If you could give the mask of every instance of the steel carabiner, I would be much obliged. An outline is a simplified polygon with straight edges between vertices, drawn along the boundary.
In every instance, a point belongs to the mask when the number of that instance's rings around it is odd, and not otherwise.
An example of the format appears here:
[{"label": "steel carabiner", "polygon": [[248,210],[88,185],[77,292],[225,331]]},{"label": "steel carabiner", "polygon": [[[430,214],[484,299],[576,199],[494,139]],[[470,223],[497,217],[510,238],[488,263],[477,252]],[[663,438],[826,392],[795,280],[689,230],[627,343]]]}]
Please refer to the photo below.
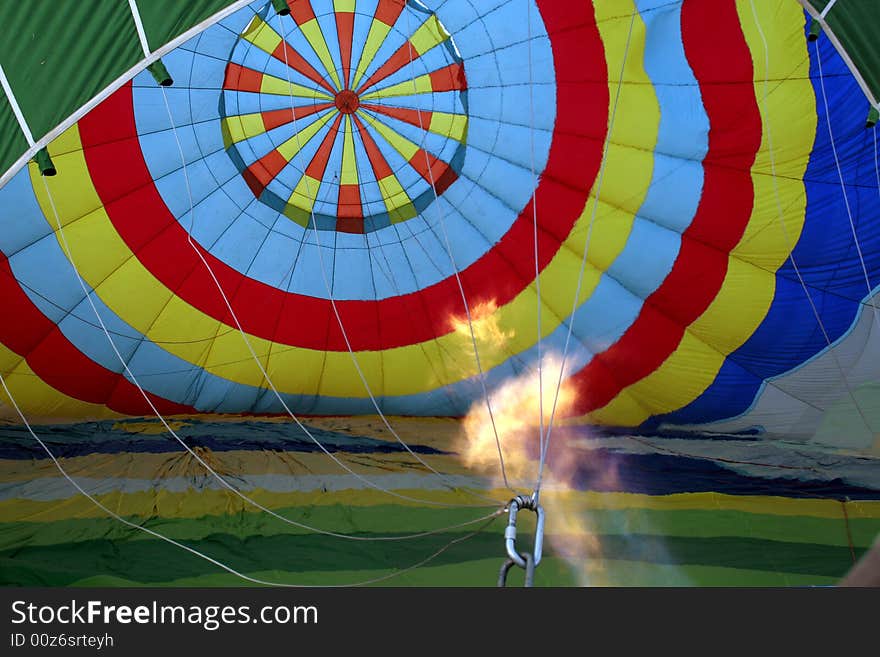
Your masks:
[{"label": "steel carabiner", "polygon": [[516,538],[517,532],[516,523],[519,510],[526,509],[533,511],[537,514],[537,522],[533,549],[532,553],[533,559],[533,567],[537,567],[541,562],[544,530],[544,508],[539,504],[537,493],[531,496],[519,495],[511,500],[508,505],[509,511],[509,521],[504,533],[507,554],[509,559],[518,566],[522,568],[527,568],[527,560],[516,550]]},{"label": "steel carabiner", "polygon": [[[523,553],[519,554],[525,563],[525,576],[524,587],[532,587],[534,582],[535,562],[531,553]],[[516,563],[513,559],[507,558],[499,571],[498,587],[506,587],[507,583],[507,577],[510,570]]]}]

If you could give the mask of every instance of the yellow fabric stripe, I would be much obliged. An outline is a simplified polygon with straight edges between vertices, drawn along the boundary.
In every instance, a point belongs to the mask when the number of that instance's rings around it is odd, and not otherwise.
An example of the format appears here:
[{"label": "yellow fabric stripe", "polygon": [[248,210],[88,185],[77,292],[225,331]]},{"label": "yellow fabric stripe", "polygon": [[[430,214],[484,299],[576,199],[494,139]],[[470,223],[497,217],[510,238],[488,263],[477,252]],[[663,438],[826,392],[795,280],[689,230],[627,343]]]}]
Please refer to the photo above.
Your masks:
[{"label": "yellow fabric stripe", "polygon": [[[156,480],[156,488],[161,486],[161,479],[172,477],[190,477],[204,474],[203,468],[189,459],[179,457],[184,453],[176,441],[171,441],[166,453],[137,453],[133,460],[133,452],[111,453],[95,453],[82,456],[58,458],[65,471],[94,478]],[[233,472],[237,475],[271,475],[294,476],[302,474],[351,477],[342,471],[339,465],[321,452],[275,452],[271,454],[258,450],[213,451],[211,458],[212,465],[218,472]],[[32,460],[0,459],[0,484],[61,477],[53,462],[48,459]],[[406,453],[382,453],[381,458],[382,475],[411,473],[414,458]],[[464,468],[456,455],[427,455],[427,462],[447,475],[459,474],[475,476]],[[334,454],[354,471],[365,476],[377,474],[377,466],[355,454],[343,452]],[[174,429],[180,429],[187,422],[171,422]],[[160,430],[152,433],[159,435],[167,433],[163,426],[159,425]],[[119,438],[126,436],[122,431],[118,431]]]},{"label": "yellow fabric stripe", "polygon": [[[227,515],[231,513],[258,512],[255,507],[227,491],[212,490],[176,492],[160,489],[156,491],[129,493],[112,493],[93,495],[97,500],[120,515],[174,518],[198,518],[208,515]],[[270,509],[332,505],[342,505],[348,507],[363,507],[392,503],[396,506],[422,507],[426,505],[397,498],[372,490],[347,489],[339,491],[279,492],[254,489],[246,492],[249,498]],[[109,517],[81,494],[64,500],[42,501],[18,499],[0,501],[0,518],[5,522],[49,522],[68,519],[103,518]],[[400,489],[400,493],[420,499],[459,505],[474,504],[471,494],[427,489]],[[499,504],[503,503],[503,498],[498,497]]]},{"label": "yellow fabric stripe", "polygon": [[246,139],[262,134],[266,131],[264,122],[260,113],[249,114],[227,117],[222,120],[222,126],[228,133],[232,143],[237,143]]},{"label": "yellow fabric stripe", "polygon": [[[66,232],[81,274],[114,312],[170,353],[232,381],[256,387],[265,383],[239,332],[219,323],[170,293],[130,252],[113,227],[96,196],[80,150],[68,147],[65,162],[58,162],[58,176],[46,179],[67,224],[78,223],[85,213],[98,209],[88,230]],[[602,271],[612,262],[626,242],[634,214],[643,201],[651,176],[659,116],[656,97],[641,64],[644,45],[644,27],[637,19],[621,96],[621,106],[641,106],[640,113],[618,113],[606,165],[606,177],[595,219],[588,266],[579,302],[590,297]],[[360,352],[356,356],[372,389],[377,396],[421,393],[477,374],[469,336],[453,332],[423,343],[379,352]],[[347,352],[329,353],[274,344],[251,335],[248,339],[261,360],[271,357],[270,373],[281,392],[363,398],[367,395]],[[567,240],[541,275],[544,337],[556,329],[571,309],[571,279],[579,267],[594,202],[591,198]],[[480,346],[484,367],[494,367],[510,355],[530,349],[536,342],[534,285],[529,287],[489,318],[475,320],[476,333],[490,334],[489,323],[511,337],[503,348],[487,343]],[[606,0],[596,5],[606,20],[600,22],[608,58],[610,90],[613,99],[630,19],[622,20],[619,2]],[[33,186],[45,215],[52,217],[41,179],[33,177]],[[96,250],[111,263],[125,262],[125,268],[102,265],[93,257]],[[65,138],[79,141],[75,126]],[[138,304],[132,304],[132,291],[137,290]],[[49,149],[56,155],[54,142]]]},{"label": "yellow fabric stripe", "polygon": [[[605,407],[590,415],[593,421],[623,425],[638,425],[654,414],[666,413],[685,406],[701,394],[714,380],[726,356],[743,344],[766,316],[775,292],[775,272],[784,263],[799,237],[805,216],[806,194],[802,179],[809,161],[816,129],[815,99],[809,76],[809,59],[803,34],[804,16],[798,6],[755,3],[759,21],[768,41],[770,70],[766,70],[764,48],[749,0],[738,0],[737,6],[743,31],[752,55],[755,79],[754,87],[765,130],[752,172],[755,201],[750,221],[742,238],[731,254],[723,287],[709,307],[688,329],[678,348],[656,371],[623,391]],[[764,103],[765,77],[772,81],[769,93]],[[771,175],[771,139],[777,177]],[[779,219],[780,208],[784,214],[785,232]]]},{"label": "yellow fabric stripe", "polygon": [[367,101],[384,98],[415,95],[430,93],[434,90],[429,73],[415,78],[364,94],[360,97],[362,101]]},{"label": "yellow fabric stripe", "polygon": [[[617,111],[605,161],[605,174],[600,200],[596,201],[598,178],[578,222],[550,264],[541,274],[541,290],[544,307],[542,322],[545,337],[560,324],[559,317],[567,317],[572,307],[572,284],[581,266],[582,256],[592,217],[592,234],[578,306],[584,303],[593,293],[602,275],[622,251],[631,231],[634,217],[644,201],[653,171],[653,152],[656,145],[660,117],[658,101],[643,66],[646,30],[643,21],[637,16],[635,20],[620,91],[619,108],[640,107],[640,112]],[[636,10],[633,1],[598,0],[595,4],[596,19],[605,49],[609,84],[609,119],[617,89],[627,41],[630,14]],[[534,285],[521,295],[531,297],[531,304],[535,303]],[[534,329],[525,328],[532,345],[537,337]],[[505,330],[515,329],[513,325],[501,322]]]},{"label": "yellow fabric stripe", "polygon": [[341,89],[342,87],[339,77],[324,36],[316,17],[300,26],[301,31],[304,35],[333,81],[337,89]]},{"label": "yellow fabric stripe", "polygon": [[394,174],[392,174],[378,181],[378,184],[381,191],[386,208],[392,216],[392,224],[406,219],[403,217],[395,217],[393,211],[405,204],[410,203],[411,200]]},{"label": "yellow fabric stripe", "polygon": [[317,197],[318,191],[322,182],[307,175],[303,175],[297,184],[288,200],[289,203],[305,210],[311,212]]},{"label": "yellow fabric stripe", "polygon": [[335,116],[336,112],[327,112],[326,114],[297,132],[283,143],[277,149],[284,159],[300,167],[304,167],[308,164],[304,162],[296,162],[295,157],[304,146]]},{"label": "yellow fabric stripe", "polygon": [[[44,179],[38,177],[38,170],[31,166],[29,171],[33,188],[38,193],[46,193],[41,180],[47,180],[52,191],[54,201],[62,226],[66,226],[76,219],[103,208],[102,202],[91,181],[82,152],[83,147],[76,124],[53,141],[49,146],[53,159],[57,158],[65,163],[65,168],[71,167],[70,172],[63,175]],[[56,220],[49,203],[40,206],[50,227],[56,228]],[[100,251],[88,255],[98,255]]]},{"label": "yellow fabric stripe", "polygon": [[318,100],[329,101],[333,99],[326,91],[311,88],[266,74],[264,74],[262,79],[260,92],[266,94],[288,96]]},{"label": "yellow fabric stripe", "polygon": [[283,39],[276,31],[258,16],[254,16],[253,20],[242,34],[243,38],[250,42],[266,53],[272,54]]},{"label": "yellow fabric stripe", "polygon": [[[803,516],[834,519],[842,517],[842,505],[838,500],[824,499],[790,498],[773,496],[734,495],[712,492],[684,493],[656,496],[633,493],[602,493],[596,492],[552,493],[548,491],[547,495],[554,495],[571,503],[575,501],[597,509],[625,509],[735,511],[749,513],[784,516]],[[868,501],[859,500],[847,502],[847,514],[852,518],[880,519],[880,501]]]},{"label": "yellow fabric stripe", "polygon": [[386,125],[369,114],[361,113],[361,118],[366,121],[407,161],[416,155],[420,150],[418,146]]},{"label": "yellow fabric stripe", "polygon": [[432,14],[415,32],[409,40],[414,49],[413,58],[420,56],[432,48],[446,41],[450,36],[445,30],[435,15]]},{"label": "yellow fabric stripe", "polygon": [[463,115],[440,112],[434,112],[431,116],[430,124],[428,128],[430,132],[448,137],[461,142],[465,141],[468,122],[467,116]]},{"label": "yellow fabric stripe", "polygon": [[[775,497],[727,495],[718,493],[691,493],[657,496],[630,493],[548,492],[554,506],[583,510],[637,510],[677,511],[682,510],[733,511],[765,515],[793,517],[800,516],[843,521],[843,507],[839,501]],[[251,505],[225,491],[212,490],[172,492],[160,488],[156,491],[131,493],[111,493],[94,496],[103,503],[123,515],[174,518],[195,518],[241,512],[257,512]],[[356,508],[392,503],[396,506],[420,507],[424,505],[395,498],[371,489],[280,493],[257,489],[248,492],[248,497],[271,509],[339,504]],[[73,495],[65,500],[41,501],[18,499],[0,501],[0,517],[5,522],[47,522],[76,518],[103,518],[107,515],[82,495]],[[424,489],[400,490],[418,498],[451,503],[472,504],[474,499],[466,493]],[[845,504],[849,519],[880,519],[880,501],[852,501]],[[502,503],[509,498],[509,491],[498,490],[485,493]]]},{"label": "yellow fabric stripe", "polygon": [[[38,419],[43,420],[50,418],[54,421],[63,422],[72,418],[113,419],[123,417],[102,405],[83,402],[58,391],[38,377],[23,358],[0,343],[0,372],[20,409],[29,422]],[[0,418],[10,419],[18,424],[21,420],[4,391],[0,386]],[[29,478],[33,476],[33,462],[29,461],[25,474]]]},{"label": "yellow fabric stripe", "polygon": [[342,12],[351,13],[355,11],[356,4],[356,0],[333,0],[334,7],[334,11],[338,13]]},{"label": "yellow fabric stripe", "polygon": [[359,184],[359,180],[351,118],[347,116],[344,119],[343,156],[340,184],[347,185]]},{"label": "yellow fabric stripe", "polygon": [[392,27],[382,22],[374,19],[371,24],[367,39],[359,60],[355,67],[352,78],[351,88],[356,90],[366,70],[372,62],[376,54],[390,31]]}]

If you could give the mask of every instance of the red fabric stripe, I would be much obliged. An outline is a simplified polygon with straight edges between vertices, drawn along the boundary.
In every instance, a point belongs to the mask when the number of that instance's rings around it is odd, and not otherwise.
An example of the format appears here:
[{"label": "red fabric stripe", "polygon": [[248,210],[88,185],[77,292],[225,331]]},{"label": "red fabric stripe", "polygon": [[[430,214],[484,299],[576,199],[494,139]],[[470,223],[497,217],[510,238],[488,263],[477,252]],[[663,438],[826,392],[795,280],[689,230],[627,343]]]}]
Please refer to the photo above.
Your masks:
[{"label": "red fabric stripe", "polygon": [[[438,196],[443,194],[458,178],[457,172],[450,167],[446,167],[439,177],[435,177],[434,182],[434,188],[435,192]],[[549,252],[549,257],[547,261],[549,262],[562,240],[559,240],[553,247],[552,251]]]},{"label": "red fabric stripe", "polygon": [[388,59],[371,77],[361,84],[357,92],[360,96],[368,89],[407,65],[412,61],[418,58],[418,54],[414,47],[410,53],[410,45],[407,41],[392,55]]},{"label": "red fabric stripe", "polygon": [[355,234],[364,234],[364,221],[362,217],[358,216],[344,216],[340,215],[338,219],[336,228],[340,232]]},{"label": "red fabric stripe", "polygon": [[740,28],[734,1],[707,3],[700,0],[686,0],[682,8],[682,32],[686,55],[700,85],[704,106],[710,121],[709,150],[704,162],[704,185],[701,201],[693,221],[683,235],[680,252],[672,270],[660,287],[647,299],[639,316],[618,342],[596,357],[573,378],[580,391],[573,414],[585,414],[610,402],[623,388],[640,380],[658,368],[680,343],[686,328],[702,314],[719,292],[727,271],[728,253],[740,239],[749,221],[753,203],[753,188],[750,170],[761,142],[762,123],[754,92],[751,54]]},{"label": "red fabric stripe", "polygon": [[450,166],[423,149],[420,149],[409,161],[410,166],[414,168],[423,178],[426,181],[433,185],[438,195],[443,193],[457,178],[457,173],[449,167]]},{"label": "red fabric stripe", "polygon": [[286,41],[281,41],[272,53],[272,57],[284,63],[290,67],[321,86],[331,94],[336,93],[331,84],[323,78],[296,50],[292,49]]},{"label": "red fabric stripe", "polygon": [[[152,411],[137,388],[124,377],[97,364],[77,349],[63,334],[56,324],[44,315],[29,299],[16,280],[5,255],[0,251],[0,303],[8,317],[15,320],[0,322],[0,342],[25,359],[36,375],[47,384],[68,396],[88,403],[105,404],[114,411],[129,415],[152,415]],[[195,413],[195,409],[146,393],[162,415]]]},{"label": "red fabric stripe", "polygon": [[381,180],[392,174],[391,169],[372,137],[356,115],[353,115],[354,121],[360,135],[373,171],[376,176],[377,180]]},{"label": "red fabric stripe", "polygon": [[251,92],[259,92],[262,84],[263,74],[257,71],[239,65],[234,63],[228,63],[224,83],[224,89]]},{"label": "red fabric stripe", "polygon": [[246,181],[256,197],[259,197],[263,191],[287,164],[287,160],[276,150],[274,149],[252,164],[243,174]]},{"label": "red fabric stripe", "polygon": [[430,77],[433,91],[438,92],[457,90],[463,90],[467,88],[467,84],[465,72],[463,66],[457,62],[446,67],[430,73]]},{"label": "red fabric stripe", "polygon": [[315,14],[310,2],[310,0],[287,0],[287,4],[290,10],[291,16],[298,26],[301,26],[311,20],[315,19]]},{"label": "red fabric stripe", "polygon": [[378,113],[383,114],[423,129],[428,130],[430,126],[433,112],[387,106],[364,104],[362,108]]},{"label": "red fabric stripe", "polygon": [[[346,184],[339,187],[338,202],[338,218],[363,218],[359,186],[357,185]],[[363,222],[361,222],[361,232],[363,232]]]},{"label": "red fabric stripe", "polygon": [[[541,1],[541,10],[552,44],[557,79],[561,84],[557,97],[557,119],[547,167],[536,191],[543,232],[539,265],[543,270],[582,212],[600,164],[608,104],[607,72],[602,44],[590,5]],[[95,186],[117,231],[144,264],[163,283],[200,311],[233,326],[214,282],[189,245],[186,233],[171,215],[155,188],[136,139],[125,139],[84,149]],[[311,349],[346,351],[347,347],[338,328],[329,300],[287,293],[244,276],[201,249],[249,332],[267,339]],[[425,341],[450,331],[449,316],[461,314],[461,298],[455,279],[451,277],[418,292],[377,301],[336,301],[354,350],[380,350]],[[496,245],[461,273],[462,284],[471,303],[491,299],[503,306],[534,279],[532,209],[530,203]],[[129,84],[90,112],[79,124],[85,143],[98,144],[106,133],[135,131],[131,90]],[[594,88],[587,107],[573,104],[564,93],[564,84],[580,80]],[[137,193],[137,202],[125,200],[125,212],[107,200],[124,189]],[[571,183],[561,176],[573,160],[583,167]],[[559,139],[563,130],[581,138]],[[599,116],[603,117],[592,125],[584,121]],[[382,317],[381,332],[376,317]]]},{"label": "red fabric stripe", "polygon": [[343,114],[339,113],[308,166],[305,173],[316,180],[321,180],[326,169],[339,128]]},{"label": "red fabric stripe", "polygon": [[304,118],[329,108],[334,104],[328,102],[320,104],[294,108],[292,112],[290,108],[262,112],[262,118],[265,129],[268,131],[296,120]]},{"label": "red fabric stripe", "polygon": [[354,23],[354,14],[349,12],[336,12],[336,21],[344,79],[344,88],[348,90],[351,78],[350,74]]},{"label": "red fabric stripe", "polygon": [[377,8],[374,14],[374,18],[390,26],[394,25],[405,7],[405,0],[379,0]]}]

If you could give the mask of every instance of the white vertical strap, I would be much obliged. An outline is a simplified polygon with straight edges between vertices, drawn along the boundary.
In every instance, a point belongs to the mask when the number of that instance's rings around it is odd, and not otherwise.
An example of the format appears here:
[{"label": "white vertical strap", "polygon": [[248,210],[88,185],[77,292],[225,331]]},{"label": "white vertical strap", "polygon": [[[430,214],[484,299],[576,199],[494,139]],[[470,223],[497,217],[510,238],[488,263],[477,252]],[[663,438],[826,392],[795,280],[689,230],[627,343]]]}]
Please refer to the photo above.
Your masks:
[{"label": "white vertical strap", "polygon": [[833,7],[836,4],[837,0],[830,0],[830,1],[823,10],[820,14],[820,18],[824,20],[824,19]]},{"label": "white vertical strap", "polygon": [[134,21],[140,42],[145,55],[149,57],[151,53],[145,31],[137,5],[136,0],[128,0],[130,8]]},{"label": "white vertical strap", "polygon": [[23,133],[30,147],[34,147],[35,143],[33,136],[14,95],[1,64],[0,67],[0,82],[14,114]]}]

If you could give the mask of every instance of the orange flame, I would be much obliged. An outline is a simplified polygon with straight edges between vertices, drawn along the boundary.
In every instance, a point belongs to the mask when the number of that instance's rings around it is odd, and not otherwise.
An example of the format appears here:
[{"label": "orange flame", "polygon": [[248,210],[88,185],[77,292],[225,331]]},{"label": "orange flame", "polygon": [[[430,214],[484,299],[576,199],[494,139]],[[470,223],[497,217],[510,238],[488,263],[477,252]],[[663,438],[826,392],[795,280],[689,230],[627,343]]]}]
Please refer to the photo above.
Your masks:
[{"label": "orange flame", "polygon": [[506,330],[502,328],[497,304],[494,298],[472,304],[469,309],[470,315],[470,321],[466,313],[450,317],[450,324],[453,331],[461,340],[461,362],[469,363],[474,361],[473,346],[474,341],[481,357],[489,357],[490,353],[504,351],[515,333],[511,330]]},{"label": "orange flame", "polygon": [[[508,485],[529,493],[535,485],[539,467],[540,418],[543,413],[543,425],[546,432],[553,414],[551,437],[553,448],[545,469],[541,497],[547,518],[546,534],[556,556],[568,561],[582,585],[602,583],[601,545],[588,514],[579,502],[575,478],[589,452],[568,445],[563,419],[573,412],[577,390],[565,375],[555,398],[563,360],[554,354],[545,354],[542,363],[542,386],[539,383],[537,367],[508,381],[490,393],[491,415],[485,399],[475,401],[463,422],[463,434],[458,450],[467,466],[491,478],[496,488],[506,488],[500,466],[499,449],[503,457]],[[609,471],[606,476],[614,477],[617,473]]]},{"label": "orange flame", "polygon": [[[485,399],[477,400],[464,420],[464,441],[461,452],[466,465],[493,477],[495,485],[504,485],[500,468],[499,445],[509,483],[514,486],[534,486],[538,472],[536,456],[539,452],[540,426],[539,418],[543,412],[543,424],[546,429],[550,422],[562,360],[554,356],[545,356],[542,369],[543,385],[539,385],[537,369],[507,381],[490,394],[491,413]],[[563,377],[556,403],[554,423],[569,413],[575,400],[575,388]]]}]

